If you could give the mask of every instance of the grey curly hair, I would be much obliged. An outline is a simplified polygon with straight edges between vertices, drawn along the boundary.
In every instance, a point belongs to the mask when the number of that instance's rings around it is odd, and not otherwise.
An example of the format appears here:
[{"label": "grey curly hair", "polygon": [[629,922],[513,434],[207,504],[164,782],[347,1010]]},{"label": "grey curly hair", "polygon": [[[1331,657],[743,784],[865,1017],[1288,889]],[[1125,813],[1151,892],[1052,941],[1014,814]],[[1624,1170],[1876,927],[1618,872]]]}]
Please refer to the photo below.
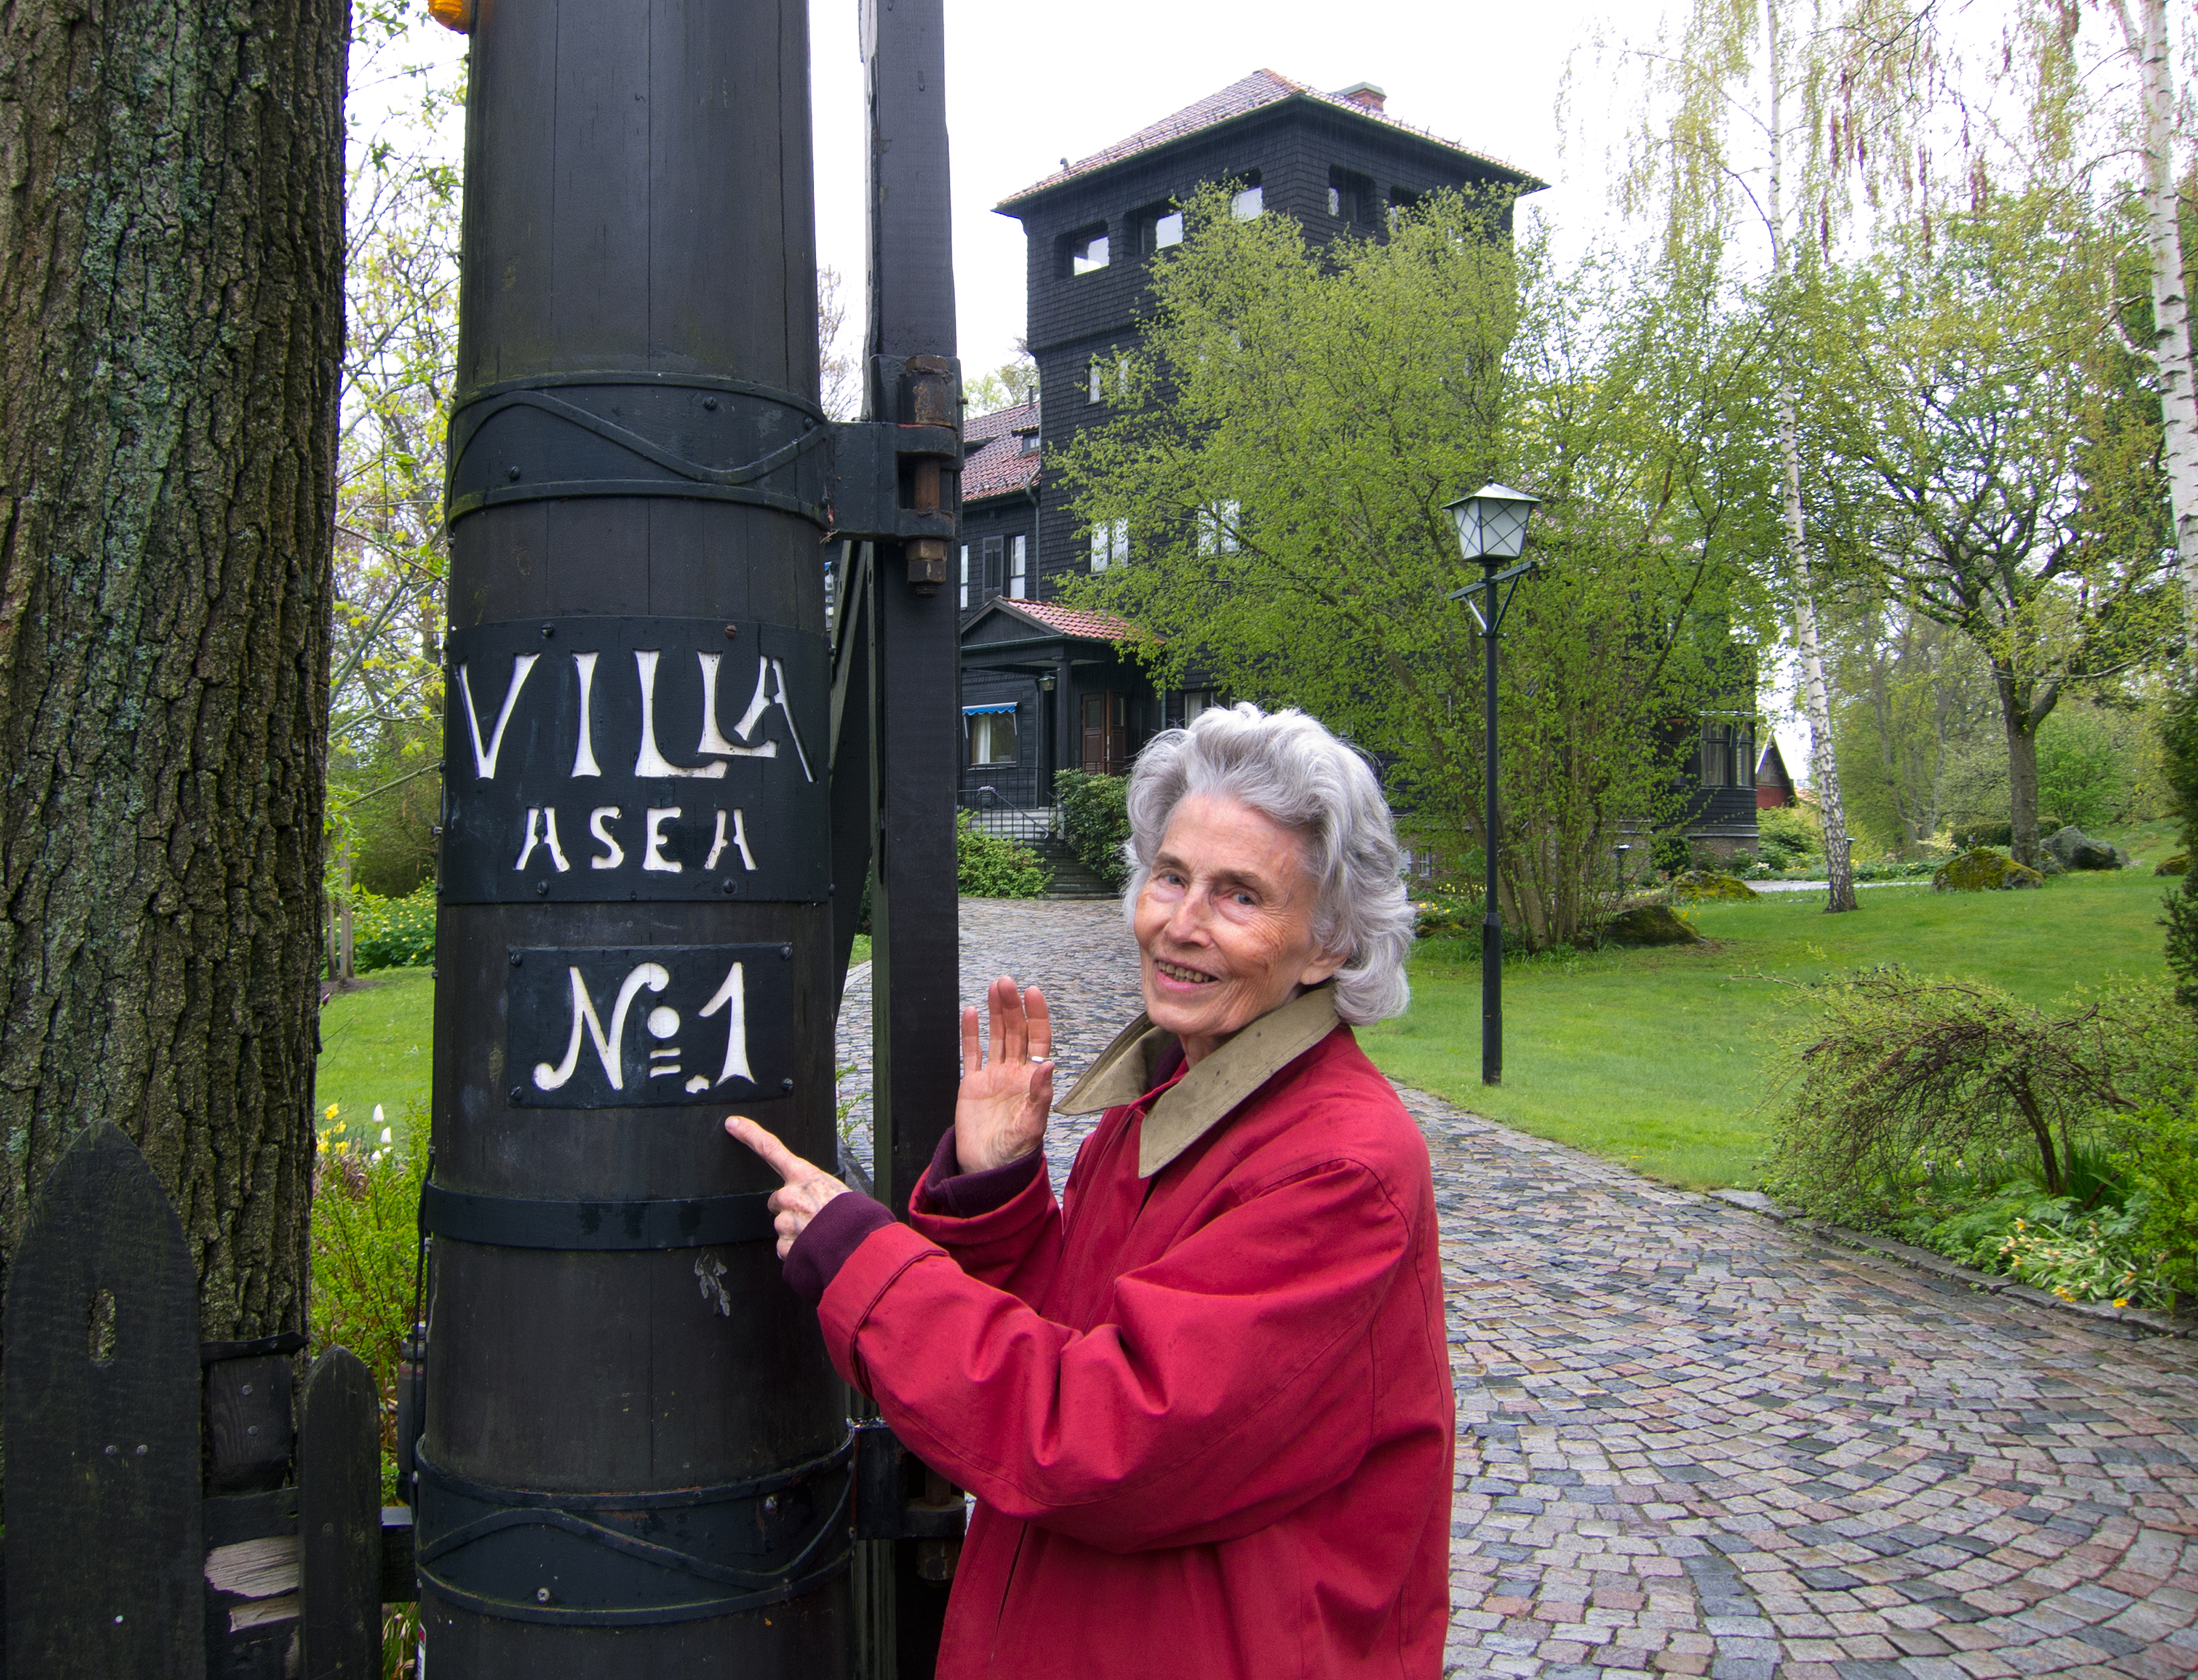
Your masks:
[{"label": "grey curly hair", "polygon": [[1179,801],[1194,793],[1231,797],[1301,836],[1317,892],[1313,931],[1323,951],[1350,953],[1334,980],[1337,1013],[1346,1022],[1365,1024],[1402,1014],[1410,994],[1403,966],[1413,937],[1414,916],[1405,891],[1391,813],[1368,760],[1314,718],[1294,708],[1268,713],[1247,702],[1204,712],[1188,726],[1159,734],[1138,755],[1126,796],[1131,836],[1124,849],[1131,870],[1124,897],[1124,916],[1131,922],[1170,818]]}]

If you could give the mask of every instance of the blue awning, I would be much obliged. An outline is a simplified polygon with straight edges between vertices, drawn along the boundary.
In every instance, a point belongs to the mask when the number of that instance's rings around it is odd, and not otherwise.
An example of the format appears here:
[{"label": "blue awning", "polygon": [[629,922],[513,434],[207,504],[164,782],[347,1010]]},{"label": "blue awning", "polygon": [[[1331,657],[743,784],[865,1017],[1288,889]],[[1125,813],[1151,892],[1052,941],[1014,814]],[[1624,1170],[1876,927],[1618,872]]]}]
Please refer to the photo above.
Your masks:
[{"label": "blue awning", "polygon": [[1018,708],[1015,702],[1005,702],[965,706],[961,709],[964,717],[980,714],[1014,712]]}]

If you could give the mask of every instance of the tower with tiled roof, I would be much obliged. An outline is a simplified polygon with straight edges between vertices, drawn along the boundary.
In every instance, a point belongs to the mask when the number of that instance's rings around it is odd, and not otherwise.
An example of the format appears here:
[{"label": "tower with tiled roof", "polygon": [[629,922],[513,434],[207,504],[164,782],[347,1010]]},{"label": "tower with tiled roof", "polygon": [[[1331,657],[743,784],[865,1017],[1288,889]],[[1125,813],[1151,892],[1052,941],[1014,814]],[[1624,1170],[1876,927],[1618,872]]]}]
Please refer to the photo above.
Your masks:
[{"label": "tower with tiled roof", "polygon": [[[1148,304],[1148,266],[1154,255],[1183,235],[1176,206],[1207,182],[1236,183],[1243,213],[1289,213],[1321,240],[1347,230],[1381,235],[1391,212],[1438,189],[1532,190],[1543,184],[1517,167],[1404,123],[1387,112],[1382,90],[1365,82],[1330,93],[1263,68],[1009,197],[996,208],[1021,222],[1026,234],[1028,343],[1041,375],[1041,452],[1120,412],[1105,367],[1137,341],[1137,319]],[[1041,494],[1036,595],[1050,596],[1062,572],[1090,570],[1096,550],[1064,500]]]},{"label": "tower with tiled roof", "polygon": [[1137,560],[1129,532],[1084,528],[1041,465],[1085,427],[1119,417],[1118,389],[1104,371],[1136,343],[1153,257],[1183,237],[1178,206],[1207,182],[1234,183],[1241,214],[1293,214],[1320,241],[1349,231],[1382,236],[1392,212],[1436,189],[1534,190],[1543,184],[1516,167],[1400,121],[1387,112],[1381,90],[1364,82],[1331,93],[1262,69],[1014,195],[997,207],[1024,225],[1028,262],[1027,340],[1041,377],[1038,403],[969,419],[962,483],[964,800],[1019,833],[1017,810],[1044,812],[1059,768],[1119,770],[1151,735],[1216,698],[1208,689],[1157,692],[1124,643],[1131,628],[1104,616],[1070,613],[1054,605],[1064,577]]}]

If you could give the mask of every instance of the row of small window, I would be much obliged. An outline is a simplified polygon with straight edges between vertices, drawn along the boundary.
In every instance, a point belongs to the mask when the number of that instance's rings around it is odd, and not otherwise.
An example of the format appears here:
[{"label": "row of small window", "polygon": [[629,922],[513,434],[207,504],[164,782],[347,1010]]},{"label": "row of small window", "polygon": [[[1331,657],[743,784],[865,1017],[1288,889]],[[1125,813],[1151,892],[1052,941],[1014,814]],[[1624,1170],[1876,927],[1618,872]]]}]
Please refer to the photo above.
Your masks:
[{"label": "row of small window", "polygon": [[960,545],[959,607],[965,610],[971,605],[973,584],[980,592],[980,600],[1004,594],[1011,600],[1026,599],[1027,578],[1026,536],[1020,533],[1006,538],[996,536],[983,538],[978,545],[978,568],[973,579],[971,544]]},{"label": "row of small window", "polygon": [[[1228,499],[1213,508],[1200,509],[1194,518],[1197,551],[1205,555],[1236,553],[1241,546],[1241,507],[1238,502]],[[1097,522],[1091,527],[1090,569],[1094,573],[1104,572],[1114,565],[1127,563],[1131,557],[1129,522],[1126,518]]]},{"label": "row of small window", "polygon": [[[1154,205],[1128,218],[1141,256],[1148,258],[1160,251],[1182,244],[1185,235],[1184,218],[1180,207]],[[1070,278],[1104,269],[1113,263],[1113,245],[1107,223],[1098,223],[1066,235],[1062,246],[1065,271]],[[1231,213],[1239,220],[1254,219],[1264,212],[1264,191],[1253,171],[1231,198]]]},{"label": "row of small window", "polygon": [[[1329,215],[1351,227],[1393,230],[1418,202],[1423,195],[1410,189],[1393,185],[1385,198],[1370,177],[1336,166],[1330,168],[1326,202]],[[1185,231],[1183,211],[1170,206],[1155,206],[1133,214],[1127,219],[1142,258],[1183,243]],[[1071,278],[1111,266],[1113,247],[1107,224],[1098,223],[1066,235],[1062,247],[1065,271]],[[1231,213],[1239,220],[1253,220],[1264,212],[1264,190],[1256,171],[1248,174],[1231,200]]]}]

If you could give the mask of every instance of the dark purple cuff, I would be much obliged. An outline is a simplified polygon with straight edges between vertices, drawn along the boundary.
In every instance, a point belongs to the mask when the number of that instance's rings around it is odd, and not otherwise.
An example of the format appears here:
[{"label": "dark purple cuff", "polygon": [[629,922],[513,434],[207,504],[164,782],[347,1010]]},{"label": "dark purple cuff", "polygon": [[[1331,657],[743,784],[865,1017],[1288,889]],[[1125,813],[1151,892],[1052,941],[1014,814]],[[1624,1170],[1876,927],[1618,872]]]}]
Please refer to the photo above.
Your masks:
[{"label": "dark purple cuff", "polygon": [[871,1197],[851,1190],[828,1201],[803,1229],[782,1262],[782,1276],[790,1287],[812,1305],[817,1305],[844,1264],[867,1237],[878,1229],[895,1223],[888,1208]]},{"label": "dark purple cuff", "polygon": [[972,1173],[960,1171],[952,1129],[943,1136],[920,1186],[917,1212],[964,1219],[996,1210],[1020,1195],[1044,1168],[1043,1153],[1038,1150],[1000,1167]]}]

